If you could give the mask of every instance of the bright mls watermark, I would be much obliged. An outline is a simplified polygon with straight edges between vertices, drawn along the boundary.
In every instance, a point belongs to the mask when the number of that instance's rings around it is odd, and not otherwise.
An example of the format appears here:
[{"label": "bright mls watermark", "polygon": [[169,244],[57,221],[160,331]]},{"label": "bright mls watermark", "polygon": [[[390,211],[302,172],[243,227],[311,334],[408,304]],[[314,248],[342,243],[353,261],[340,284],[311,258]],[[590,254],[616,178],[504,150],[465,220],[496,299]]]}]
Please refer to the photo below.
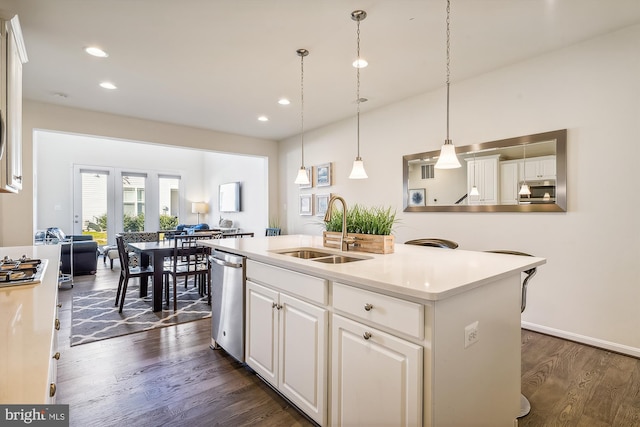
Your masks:
[{"label": "bright mls watermark", "polygon": [[63,404],[56,404],[52,405],[0,405],[0,426],[27,426],[50,427],[69,427],[69,405]]}]

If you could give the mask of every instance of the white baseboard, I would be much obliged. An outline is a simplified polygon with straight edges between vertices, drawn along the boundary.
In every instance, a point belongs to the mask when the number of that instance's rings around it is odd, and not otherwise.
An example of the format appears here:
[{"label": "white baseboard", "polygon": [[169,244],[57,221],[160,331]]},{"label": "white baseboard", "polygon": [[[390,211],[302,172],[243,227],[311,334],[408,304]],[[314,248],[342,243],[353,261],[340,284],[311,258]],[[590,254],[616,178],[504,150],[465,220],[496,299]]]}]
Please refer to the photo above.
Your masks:
[{"label": "white baseboard", "polygon": [[573,341],[608,350],[619,353],[635,357],[640,359],[640,348],[632,347],[583,335],[573,333],[532,323],[523,321],[521,323],[522,328]]}]

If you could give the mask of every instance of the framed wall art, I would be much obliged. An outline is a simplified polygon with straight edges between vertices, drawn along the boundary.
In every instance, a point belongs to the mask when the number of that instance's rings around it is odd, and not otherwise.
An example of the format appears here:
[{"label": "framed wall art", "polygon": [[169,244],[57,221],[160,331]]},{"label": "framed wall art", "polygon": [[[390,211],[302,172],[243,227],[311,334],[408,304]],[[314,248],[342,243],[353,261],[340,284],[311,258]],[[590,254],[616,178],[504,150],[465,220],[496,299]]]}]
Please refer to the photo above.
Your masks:
[{"label": "framed wall art", "polygon": [[331,186],[331,163],[327,163],[316,166],[316,186],[318,187]]},{"label": "framed wall art", "polygon": [[418,189],[409,189],[409,196],[408,200],[409,206],[426,206],[426,188],[420,188]]},{"label": "framed wall art", "polygon": [[313,215],[313,195],[311,194],[303,194],[299,196],[299,211],[300,215]]},{"label": "framed wall art", "polygon": [[327,210],[329,201],[331,196],[331,194],[318,194],[315,196],[316,200],[315,199],[316,215],[318,216],[324,216]]}]

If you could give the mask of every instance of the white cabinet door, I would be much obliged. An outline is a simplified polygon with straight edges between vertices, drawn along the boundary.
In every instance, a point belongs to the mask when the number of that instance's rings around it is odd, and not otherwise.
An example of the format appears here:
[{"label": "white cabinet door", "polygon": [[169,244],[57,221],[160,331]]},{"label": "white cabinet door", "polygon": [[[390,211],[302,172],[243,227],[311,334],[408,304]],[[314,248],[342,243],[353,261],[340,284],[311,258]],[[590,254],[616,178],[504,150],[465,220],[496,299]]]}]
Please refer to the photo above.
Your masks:
[{"label": "white cabinet door", "polygon": [[498,156],[490,156],[486,157],[473,159],[467,159],[467,189],[468,193],[475,184],[479,192],[479,196],[468,196],[468,204],[473,205],[492,205],[498,203]]},{"label": "white cabinet door", "polygon": [[529,180],[556,179],[556,156],[543,156],[538,158],[525,159],[521,164],[520,180],[524,179]]},{"label": "white cabinet door", "polygon": [[326,425],[326,366],[328,311],[324,309],[247,280],[246,291],[246,363],[259,375],[271,384],[311,418],[321,425]]},{"label": "white cabinet door", "polygon": [[310,417],[320,424],[325,426],[326,416],[326,363],[328,312],[324,309],[281,293],[279,314],[280,318],[279,339],[280,346],[279,353],[279,390],[290,400]]},{"label": "white cabinet door", "polygon": [[246,349],[246,363],[268,382],[277,388],[278,362],[277,356],[278,346],[278,312],[276,308],[278,297],[277,292],[247,280],[246,287],[246,335],[245,339]]},{"label": "white cabinet door", "polygon": [[422,367],[423,349],[419,346],[359,323],[334,314],[332,332],[332,426],[422,426]]},{"label": "white cabinet door", "polygon": [[500,203],[504,205],[513,205],[518,204],[518,162],[501,162],[500,189]]},{"label": "white cabinet door", "polygon": [[7,192],[17,192],[22,189],[22,66],[27,59],[18,18],[16,15],[8,21],[0,21],[2,37],[0,41],[0,87],[0,95],[2,99],[0,106],[3,121],[4,152],[1,157],[0,166],[0,191]]}]

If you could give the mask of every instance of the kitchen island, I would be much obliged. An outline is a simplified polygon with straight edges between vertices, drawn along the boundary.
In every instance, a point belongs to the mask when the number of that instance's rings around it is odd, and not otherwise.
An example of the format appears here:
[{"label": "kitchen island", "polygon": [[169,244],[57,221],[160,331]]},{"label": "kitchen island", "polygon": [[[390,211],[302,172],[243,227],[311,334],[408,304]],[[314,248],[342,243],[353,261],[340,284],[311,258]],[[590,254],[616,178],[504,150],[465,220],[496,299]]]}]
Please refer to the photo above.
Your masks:
[{"label": "kitchen island", "polygon": [[[204,243],[215,249],[246,256],[245,327],[245,362],[261,377],[320,425],[345,426],[349,425],[498,426],[513,426],[519,411],[520,393],[520,291],[522,271],[544,264],[545,259],[459,250],[452,250],[397,244],[392,254],[381,255],[324,248],[320,236],[293,235],[248,239],[228,239]],[[310,260],[314,251],[326,254]],[[356,259],[341,264],[345,255]]]}]

